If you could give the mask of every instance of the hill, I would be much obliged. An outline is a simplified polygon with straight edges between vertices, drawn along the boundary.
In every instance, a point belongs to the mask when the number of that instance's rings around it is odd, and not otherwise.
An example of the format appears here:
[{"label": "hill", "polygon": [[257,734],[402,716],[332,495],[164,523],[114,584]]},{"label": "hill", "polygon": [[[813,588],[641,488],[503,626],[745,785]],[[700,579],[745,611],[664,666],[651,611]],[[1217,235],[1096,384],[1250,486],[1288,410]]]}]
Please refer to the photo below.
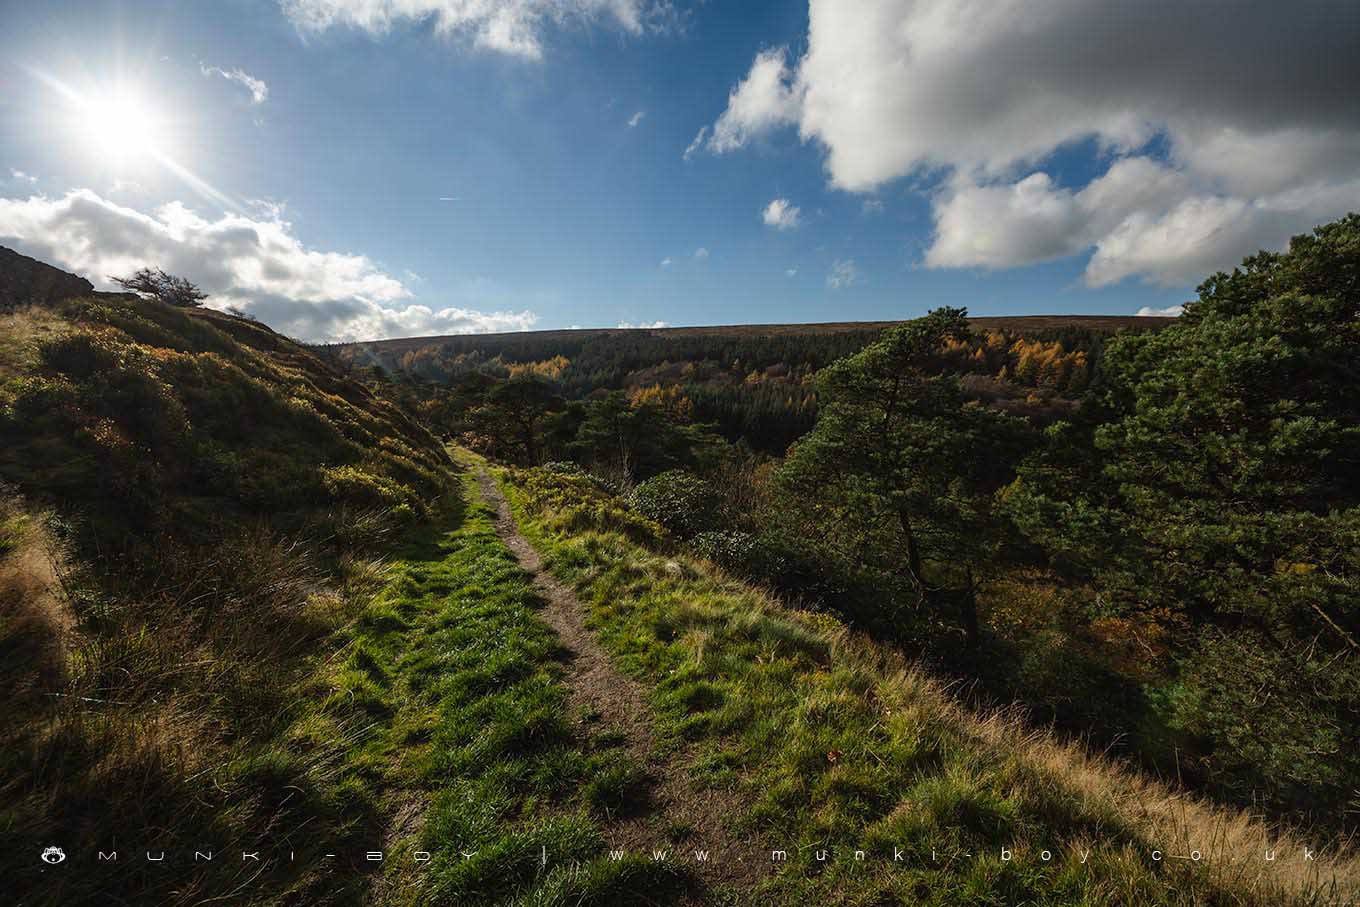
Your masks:
[{"label": "hill", "polygon": [[[357,359],[365,353],[383,359],[438,344],[493,349],[503,346],[554,344],[593,338],[643,334],[660,338],[803,335],[816,335],[878,331],[903,323],[899,321],[873,321],[869,322],[833,322],[665,327],[563,329],[467,335],[438,335],[333,344],[332,348],[349,358]],[[1073,329],[1113,333],[1121,330],[1160,327],[1174,322],[1175,318],[1155,316],[1082,315],[976,316],[968,320],[978,330],[1005,330],[1017,333],[1048,332]]]},{"label": "hill", "polygon": [[[966,331],[958,309],[886,329],[679,337],[696,358],[670,361],[646,334],[608,332],[598,354],[523,359],[471,350],[439,384],[350,369],[247,318],[131,297],[72,296],[0,313],[0,523],[0,865],[19,904],[492,905],[773,904],[1350,905],[1360,885],[1341,792],[1353,777],[1347,584],[1354,573],[1353,422],[1319,415],[1349,412],[1354,306],[1330,302],[1353,269],[1342,245],[1360,224],[1217,285],[1195,316],[1159,332],[1102,333],[1067,324]],[[725,440],[694,417],[703,387],[779,397],[806,386],[823,408],[780,457]],[[1070,394],[1085,369],[1089,405],[1045,429],[981,398],[993,383]],[[1090,745],[1128,739],[1175,769],[1178,784],[1153,780],[1132,754],[1096,755]],[[1208,417],[1223,413],[1214,449],[1233,452],[1226,465],[1190,455]],[[1264,690],[1287,720],[1261,724],[1242,700]],[[1237,521],[1238,562],[1220,586],[1221,540]],[[980,691],[1051,712],[979,707]],[[493,461],[437,435],[442,432],[496,453]],[[1282,651],[1249,644],[1270,631]]]},{"label": "hill", "polygon": [[[723,437],[777,456],[812,427],[818,412],[813,378],[820,369],[867,346],[897,322],[838,323],[554,331],[387,340],[327,347],[326,352],[352,367],[370,368],[430,385],[419,396],[440,399],[425,409],[427,419],[446,435],[476,444],[475,436],[487,434],[457,414],[477,407],[477,383],[483,392],[494,382],[525,375],[546,379],[567,400],[582,400],[608,392],[667,397],[673,406],[687,410],[695,423],[709,425]],[[1020,316],[970,319],[974,338],[953,348],[951,365],[970,374],[969,392],[981,401],[1048,422],[1071,413],[1097,367],[1103,343],[1115,334],[1161,329],[1175,319],[1128,316]],[[447,395],[434,389],[441,384],[452,389]]]},{"label": "hill", "polygon": [[[119,848],[225,847],[266,834],[292,835],[321,822],[343,840],[378,827],[381,798],[355,787],[354,773],[336,770],[350,739],[365,727],[358,712],[340,714],[312,739],[327,691],[317,673],[341,648],[381,582],[380,561],[394,535],[442,510],[451,485],[451,464],[439,441],[397,409],[308,350],[260,324],[204,309],[187,310],[133,297],[75,297],[0,313],[0,693],[4,703],[0,734],[0,826],[8,843],[2,865],[20,903],[189,903],[198,891],[230,892],[256,873],[239,862],[158,875],[144,862],[91,868],[95,852]],[[318,904],[358,885],[356,871],[326,874],[314,869],[276,882],[274,897],[293,891]],[[73,860],[57,875],[35,857],[40,842],[62,846]]]}]

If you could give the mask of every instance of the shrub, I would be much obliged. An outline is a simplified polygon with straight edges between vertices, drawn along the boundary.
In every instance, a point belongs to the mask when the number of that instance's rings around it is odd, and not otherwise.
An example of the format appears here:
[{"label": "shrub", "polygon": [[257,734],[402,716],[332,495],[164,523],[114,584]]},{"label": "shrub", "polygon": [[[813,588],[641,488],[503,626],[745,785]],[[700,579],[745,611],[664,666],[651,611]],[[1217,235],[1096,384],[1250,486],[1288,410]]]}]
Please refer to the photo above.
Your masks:
[{"label": "shrub", "polygon": [[323,483],[328,494],[337,501],[342,501],[361,507],[386,507],[394,509],[406,505],[408,511],[419,507],[420,503],[414,491],[410,487],[388,477],[374,474],[357,467],[356,466],[322,467]]},{"label": "shrub", "polygon": [[696,553],[732,574],[760,582],[771,582],[779,572],[779,556],[762,539],[748,532],[732,530],[713,530],[700,533],[693,538],[692,545]]},{"label": "shrub", "polygon": [[1342,653],[1324,661],[1312,657],[1309,644],[1276,650],[1246,635],[1214,631],[1206,632],[1198,650],[1184,659],[1184,674],[1170,697],[1172,727],[1197,737],[1206,747],[1198,762],[1211,785],[1246,802],[1264,797],[1271,805],[1314,815],[1360,806],[1360,658]]},{"label": "shrub", "polygon": [[638,512],[655,521],[680,538],[688,538],[716,526],[719,503],[718,496],[709,483],[691,473],[681,470],[670,470],[653,477],[635,488],[627,497],[627,503]]},{"label": "shrub", "polygon": [[40,352],[43,363],[56,372],[82,378],[101,372],[111,371],[120,364],[120,346],[107,330],[99,331],[82,330],[55,338],[42,344]]},{"label": "shrub", "polygon": [[533,514],[545,516],[554,530],[567,532],[618,531],[633,541],[648,546],[656,546],[664,541],[667,532],[658,523],[632,510],[621,499],[605,491],[598,479],[584,473],[538,467],[512,471],[513,483],[525,492],[523,499]]}]

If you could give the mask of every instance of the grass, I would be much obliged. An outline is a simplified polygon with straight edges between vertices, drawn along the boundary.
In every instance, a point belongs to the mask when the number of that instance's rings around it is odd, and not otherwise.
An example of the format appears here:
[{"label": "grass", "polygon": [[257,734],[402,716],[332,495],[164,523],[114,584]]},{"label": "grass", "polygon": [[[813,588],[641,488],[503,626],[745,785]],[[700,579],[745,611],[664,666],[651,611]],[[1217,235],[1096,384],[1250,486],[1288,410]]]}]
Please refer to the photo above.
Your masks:
[{"label": "grass", "polygon": [[[468,476],[467,505],[455,504],[435,523],[411,530],[383,567],[353,564],[354,587],[344,601],[313,597],[331,622],[304,639],[294,639],[276,618],[252,635],[249,620],[206,634],[213,644],[177,650],[166,630],[183,604],[72,643],[64,653],[44,650],[61,691],[58,710],[27,686],[8,691],[31,708],[24,734],[7,739],[5,800],[0,825],[9,836],[61,843],[72,858],[59,880],[43,874],[31,846],[11,849],[5,858],[24,904],[107,902],[191,904],[222,896],[254,904],[614,905],[675,902],[695,889],[683,868],[636,856],[609,858],[601,825],[637,800],[641,771],[619,754],[617,728],[570,720],[556,639],[538,616],[533,585],[496,534]],[[0,646],[36,665],[39,645],[70,630],[69,600],[33,595],[35,582],[47,589],[55,568],[33,569],[49,546],[38,520],[4,508],[4,554],[0,561]],[[287,563],[261,552],[266,543],[254,537],[257,572],[239,578],[243,589],[271,588],[281,602],[294,601],[288,584],[315,566],[305,549],[284,547]],[[261,841],[266,860],[262,876],[230,860],[184,864],[196,848],[230,853],[242,841]],[[172,873],[138,859],[148,845],[177,862]],[[117,868],[90,868],[96,850],[121,850]],[[271,600],[256,600],[253,618],[264,619]],[[290,848],[301,855],[294,866],[280,856]],[[386,853],[381,864],[365,859],[371,849]]]},{"label": "grass", "polygon": [[[1025,724],[1018,715],[968,711],[932,678],[891,651],[850,634],[830,617],[785,610],[769,598],[700,564],[639,543],[635,526],[616,523],[615,505],[584,479],[530,469],[501,475],[523,529],[558,577],[573,586],[592,611],[588,621],[622,670],[648,687],[661,744],[685,753],[696,783],[723,790],[749,804],[736,832],[788,851],[791,860],[754,899],[771,903],[1066,904],[1345,904],[1360,888],[1360,868],[1352,855],[1322,852],[1323,863],[1302,862],[1304,840],[1229,810],[1212,808]],[[1154,850],[1170,856],[1200,852],[1201,861],[1152,858]],[[1280,855],[1274,864],[1262,859],[1268,846]],[[828,861],[813,859],[820,848],[830,850]]]},{"label": "grass", "polygon": [[[327,681],[331,720],[343,722],[356,708],[385,718],[384,727],[349,754],[351,767],[387,790],[388,805],[405,800],[427,803],[418,824],[392,843],[387,903],[494,905],[531,904],[633,904],[644,893],[656,904],[683,893],[692,884],[679,870],[637,857],[611,861],[606,852],[599,822],[627,804],[638,779],[637,768],[619,760],[610,728],[579,729],[569,718],[554,636],[534,612],[541,606],[531,582],[496,535],[486,505],[473,502],[451,532],[429,531],[393,563],[390,584],[359,625],[347,655]],[[469,479],[464,493],[475,502],[476,488]],[[413,861],[417,852],[431,854],[426,864]]]}]

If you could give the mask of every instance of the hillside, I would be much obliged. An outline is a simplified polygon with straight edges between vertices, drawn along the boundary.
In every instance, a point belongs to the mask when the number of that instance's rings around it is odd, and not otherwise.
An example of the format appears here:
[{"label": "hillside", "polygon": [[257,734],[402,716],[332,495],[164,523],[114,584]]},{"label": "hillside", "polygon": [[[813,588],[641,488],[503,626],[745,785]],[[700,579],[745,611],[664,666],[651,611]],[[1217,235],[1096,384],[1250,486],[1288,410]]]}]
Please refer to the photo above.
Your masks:
[{"label": "hillside", "polygon": [[[527,331],[508,333],[408,337],[334,344],[332,348],[355,360],[367,355],[385,359],[431,346],[447,345],[462,348],[482,347],[493,350],[503,346],[554,344],[592,338],[644,334],[663,339],[697,337],[816,335],[878,331],[903,323],[899,321],[873,321],[869,322],[838,322],[623,328],[591,328]],[[1024,315],[1010,316],[973,317],[968,320],[978,330],[1008,330],[1014,332],[1046,332],[1067,329],[1085,329],[1111,333],[1125,329],[1141,329],[1164,326],[1173,322],[1175,318],[1154,316],[1082,315]]]},{"label": "hillside", "polygon": [[[0,827],[11,842],[3,861],[23,903],[194,902],[204,890],[229,891],[254,875],[249,866],[217,863],[197,873],[153,875],[136,863],[91,870],[92,853],[111,848],[225,846],[264,834],[289,836],[322,822],[350,840],[377,826],[381,798],[356,788],[353,771],[337,771],[347,736],[364,733],[358,714],[338,715],[324,733],[316,724],[326,689],[316,686],[318,671],[336,655],[382,581],[382,560],[394,535],[443,511],[451,484],[451,461],[427,430],[304,348],[257,323],[206,310],[185,310],[131,297],[77,297],[0,314],[0,641],[4,711]],[[291,889],[316,904],[356,885],[353,871],[332,878],[310,871],[277,883],[277,896]],[[41,879],[35,847],[46,840],[86,865]]]},{"label": "hillside", "polygon": [[[977,325],[952,308],[901,325],[814,332],[691,335],[658,348],[645,334],[608,332],[605,344],[530,357],[440,350],[463,365],[436,384],[352,369],[243,317],[131,297],[68,297],[0,313],[0,648],[2,867],[22,904],[519,905],[753,904],[1351,905],[1360,891],[1360,862],[1349,843],[1354,728],[1348,629],[1354,622],[1354,394],[1354,304],[1345,300],[1360,221],[1321,228],[1296,251],[1217,278],[1183,323],[1110,335],[1090,324]],[[725,437],[698,418],[705,386],[788,401],[796,384],[818,407],[777,455]],[[1283,719],[1264,724],[1242,698],[1264,693]],[[1032,412],[1003,404],[1005,388],[1022,388]],[[1211,424],[1220,461],[1195,446]]]},{"label": "hillside", "polygon": [[[867,346],[898,322],[839,323],[555,331],[390,340],[326,347],[325,353],[348,365],[422,383],[418,390],[406,389],[409,407],[420,407],[426,420],[440,432],[497,457],[515,454],[486,440],[498,433],[466,415],[480,406],[480,397],[498,382],[525,376],[546,379],[565,400],[584,400],[617,391],[631,398],[665,399],[672,410],[683,410],[692,423],[708,426],[723,438],[777,456],[814,426],[818,410],[815,376],[820,369]],[[1126,316],[1020,316],[968,319],[974,336],[951,349],[951,365],[969,375],[968,394],[991,405],[1044,422],[1070,415],[1099,365],[1100,350],[1112,335],[1162,329],[1175,319]]]}]

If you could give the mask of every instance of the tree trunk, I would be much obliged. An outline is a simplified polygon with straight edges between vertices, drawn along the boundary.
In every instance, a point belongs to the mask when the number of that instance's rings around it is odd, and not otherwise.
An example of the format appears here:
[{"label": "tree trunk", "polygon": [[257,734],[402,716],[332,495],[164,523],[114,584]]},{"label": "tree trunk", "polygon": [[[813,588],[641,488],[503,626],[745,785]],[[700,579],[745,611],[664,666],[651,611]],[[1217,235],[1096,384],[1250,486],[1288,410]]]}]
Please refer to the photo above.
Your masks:
[{"label": "tree trunk", "polygon": [[905,511],[899,509],[898,513],[900,525],[905,537],[907,553],[907,568],[910,577],[917,589],[920,601],[924,603],[927,598],[927,591],[922,575],[922,565],[919,544],[909,517]]},{"label": "tree trunk", "polygon": [[976,601],[976,585],[972,571],[969,569],[967,576],[967,586],[959,600],[967,647],[973,649],[979,645],[980,639],[980,629]]}]

